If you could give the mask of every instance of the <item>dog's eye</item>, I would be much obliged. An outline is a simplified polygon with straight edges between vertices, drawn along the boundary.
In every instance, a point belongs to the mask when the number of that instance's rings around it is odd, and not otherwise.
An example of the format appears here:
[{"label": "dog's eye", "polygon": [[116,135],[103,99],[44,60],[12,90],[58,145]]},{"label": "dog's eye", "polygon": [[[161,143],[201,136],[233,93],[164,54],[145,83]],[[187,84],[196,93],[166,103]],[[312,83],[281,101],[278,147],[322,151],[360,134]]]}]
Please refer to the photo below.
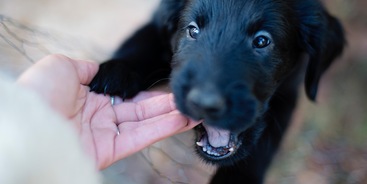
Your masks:
[{"label": "dog's eye", "polygon": [[191,22],[188,27],[187,30],[187,36],[192,39],[196,40],[199,34],[200,34],[200,30],[195,22]]},{"label": "dog's eye", "polygon": [[263,35],[259,35],[261,36],[257,36],[253,41],[253,46],[256,48],[264,48],[268,46],[271,42],[270,38],[267,37]]}]

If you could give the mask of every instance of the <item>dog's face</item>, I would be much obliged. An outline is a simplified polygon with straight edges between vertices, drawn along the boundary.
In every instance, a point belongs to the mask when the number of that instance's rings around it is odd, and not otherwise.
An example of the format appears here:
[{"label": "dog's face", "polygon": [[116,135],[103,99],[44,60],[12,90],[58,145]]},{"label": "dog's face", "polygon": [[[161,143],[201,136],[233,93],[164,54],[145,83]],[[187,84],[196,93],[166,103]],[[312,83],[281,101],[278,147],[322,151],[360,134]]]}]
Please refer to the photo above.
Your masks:
[{"label": "dog's face", "polygon": [[277,88],[283,80],[292,70],[299,61],[303,48],[298,45],[300,36],[293,12],[285,1],[255,0],[197,0],[189,2],[182,13],[178,31],[174,43],[173,70],[171,84],[179,110],[190,117],[197,120],[203,120],[203,125],[196,128],[197,134],[196,147],[199,154],[206,160],[212,163],[227,164],[247,156],[249,151],[255,146],[266,125],[263,120],[263,116],[268,108],[268,103]]},{"label": "dog's face", "polygon": [[183,28],[179,34],[179,40],[174,58],[175,68],[172,81],[173,88],[179,108],[182,112],[195,119],[203,119],[203,126],[197,128],[198,133],[197,144],[198,152],[206,159],[214,162],[229,159],[242,148],[241,156],[255,144],[265,125],[262,122],[262,115],[268,108],[267,103],[279,84],[297,60],[298,49],[294,47],[296,38],[293,26],[287,22],[287,16],[282,10],[281,4],[275,5],[271,3],[265,4],[259,1],[215,1],[193,1],[183,14],[186,16],[180,21]]}]

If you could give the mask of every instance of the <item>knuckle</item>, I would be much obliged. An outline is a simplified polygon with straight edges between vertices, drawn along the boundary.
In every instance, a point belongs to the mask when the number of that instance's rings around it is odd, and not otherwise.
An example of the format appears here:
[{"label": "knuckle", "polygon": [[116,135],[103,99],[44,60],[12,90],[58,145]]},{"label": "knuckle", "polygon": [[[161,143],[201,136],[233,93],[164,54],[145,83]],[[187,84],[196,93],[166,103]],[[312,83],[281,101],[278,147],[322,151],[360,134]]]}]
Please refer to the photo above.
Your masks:
[{"label": "knuckle", "polygon": [[146,111],[145,106],[139,103],[138,102],[135,109],[135,113],[138,120],[141,121],[146,119]]}]

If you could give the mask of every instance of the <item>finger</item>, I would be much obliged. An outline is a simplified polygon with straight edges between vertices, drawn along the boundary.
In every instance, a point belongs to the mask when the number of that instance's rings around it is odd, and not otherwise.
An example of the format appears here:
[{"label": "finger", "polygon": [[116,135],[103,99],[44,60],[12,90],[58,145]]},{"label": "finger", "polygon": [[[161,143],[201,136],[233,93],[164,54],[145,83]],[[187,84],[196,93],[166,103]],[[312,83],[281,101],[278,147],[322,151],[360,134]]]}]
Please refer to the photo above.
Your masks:
[{"label": "finger", "polygon": [[162,95],[136,102],[136,103],[132,102],[124,103],[114,106],[113,107],[115,111],[117,118],[117,124],[118,124],[129,121],[140,121],[148,119],[157,116],[168,113],[176,109],[175,105],[173,101],[173,95],[171,94],[165,94],[167,95]]},{"label": "finger", "polygon": [[133,128],[135,129],[125,128],[123,123],[119,125],[120,135],[116,137],[115,150],[116,160],[124,158],[158,141],[173,135],[177,133],[182,131],[191,129],[194,124],[188,119],[176,112],[177,113],[171,113],[167,115],[161,117],[160,119],[155,119],[152,123],[151,120],[146,120],[145,125]]},{"label": "finger", "polygon": [[164,95],[164,94],[168,94],[167,92],[161,91],[143,91],[139,93],[137,94],[139,95],[137,95],[131,99],[126,100],[126,102],[137,102],[150,98],[157,96]]},{"label": "finger", "polygon": [[121,98],[117,96],[114,96],[114,105],[119,105],[119,104],[128,102],[129,103],[135,103],[140,101],[145,100],[149,98],[166,94],[168,94],[167,92],[159,91],[144,91],[140,92],[134,97],[130,99],[126,99],[124,100]]}]

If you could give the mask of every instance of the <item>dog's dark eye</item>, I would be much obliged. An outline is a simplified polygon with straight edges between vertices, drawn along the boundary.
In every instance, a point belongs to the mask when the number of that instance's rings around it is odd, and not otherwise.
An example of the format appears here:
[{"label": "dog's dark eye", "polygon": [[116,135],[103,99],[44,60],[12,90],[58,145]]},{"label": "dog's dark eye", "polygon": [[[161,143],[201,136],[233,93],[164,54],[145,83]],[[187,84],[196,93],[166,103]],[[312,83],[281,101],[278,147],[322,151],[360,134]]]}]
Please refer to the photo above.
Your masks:
[{"label": "dog's dark eye", "polygon": [[253,41],[253,46],[256,48],[264,48],[268,46],[271,42],[271,41],[268,37],[261,35],[262,36],[257,36]]},{"label": "dog's dark eye", "polygon": [[195,39],[195,41],[200,33],[200,30],[195,22],[191,22],[188,27],[187,30],[187,36],[191,38],[191,39]]},{"label": "dog's dark eye", "polygon": [[190,37],[193,37],[191,38],[196,39],[198,35],[200,32],[198,28],[191,26],[189,27],[189,31]]}]

